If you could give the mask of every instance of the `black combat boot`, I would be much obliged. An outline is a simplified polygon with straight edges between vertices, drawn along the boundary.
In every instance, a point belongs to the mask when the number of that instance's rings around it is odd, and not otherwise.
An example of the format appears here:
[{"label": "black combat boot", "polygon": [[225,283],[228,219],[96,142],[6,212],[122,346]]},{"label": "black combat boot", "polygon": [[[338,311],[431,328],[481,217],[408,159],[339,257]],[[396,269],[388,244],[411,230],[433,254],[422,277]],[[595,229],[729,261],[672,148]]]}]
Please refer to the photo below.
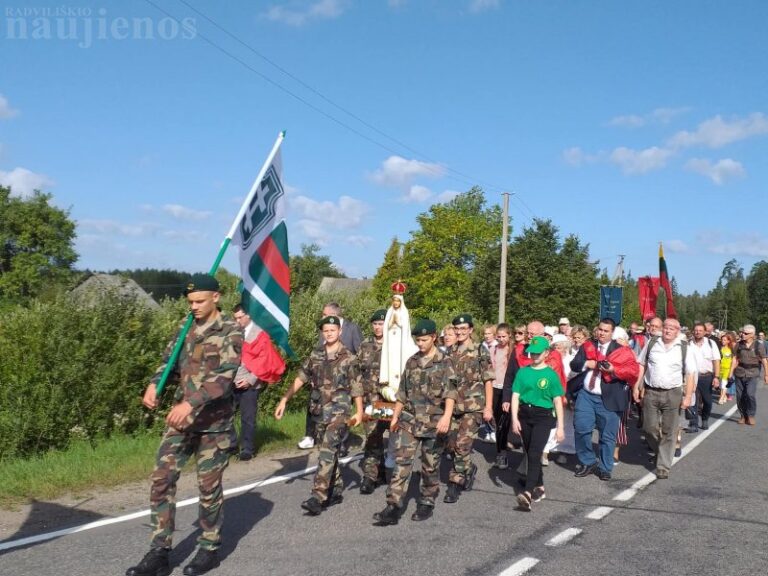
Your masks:
[{"label": "black combat boot", "polygon": [[301,508],[308,512],[309,515],[315,516],[319,515],[323,511],[323,507],[319,500],[313,496],[307,500],[301,503]]},{"label": "black combat boot", "polygon": [[416,511],[412,514],[411,519],[414,521],[423,521],[429,519],[433,514],[433,507],[426,504],[418,504]]},{"label": "black combat boot", "polygon": [[343,495],[341,494],[333,493],[322,503],[322,507],[327,509],[329,507],[343,502]]},{"label": "black combat boot", "polygon": [[454,503],[458,501],[462,487],[458,484],[454,482],[449,482],[447,491],[443,501],[446,503]]},{"label": "black combat boot", "polygon": [[384,510],[373,515],[374,524],[381,526],[394,525],[398,524],[400,514],[400,510],[395,504],[388,504]]},{"label": "black combat boot", "polygon": [[165,548],[151,548],[150,550],[137,565],[129,568],[126,572],[126,576],[168,576],[173,571],[169,565],[169,549]]},{"label": "black combat boot", "polygon": [[360,493],[366,495],[372,494],[374,491],[376,486],[376,482],[368,477],[364,477],[361,484],[360,489]]},{"label": "black combat boot", "polygon": [[203,548],[199,548],[196,555],[191,562],[184,567],[183,572],[184,576],[198,576],[204,574],[220,565],[220,561],[216,550],[207,550]]},{"label": "black combat boot", "polygon": [[471,491],[473,486],[478,469],[476,465],[472,463],[469,470],[465,475],[465,479],[463,487],[463,491]]}]

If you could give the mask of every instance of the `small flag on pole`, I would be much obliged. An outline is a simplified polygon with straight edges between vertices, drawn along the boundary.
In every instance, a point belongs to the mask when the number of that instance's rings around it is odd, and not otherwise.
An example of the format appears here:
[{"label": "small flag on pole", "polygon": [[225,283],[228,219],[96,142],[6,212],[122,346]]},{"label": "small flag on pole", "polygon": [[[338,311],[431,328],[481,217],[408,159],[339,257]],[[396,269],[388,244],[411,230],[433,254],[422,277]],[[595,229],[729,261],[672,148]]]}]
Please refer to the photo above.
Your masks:
[{"label": "small flag on pole", "polygon": [[659,280],[660,286],[664,289],[666,298],[666,318],[677,318],[677,314],[674,306],[672,289],[668,274],[666,262],[664,256],[662,243],[659,244]]},{"label": "small flag on pole", "polygon": [[241,218],[237,223],[232,235],[232,243],[240,248],[239,257],[242,281],[242,304],[256,324],[266,331],[274,341],[288,353],[293,354],[288,342],[289,325],[290,276],[287,231],[285,220],[285,195],[282,182],[282,162],[279,146],[282,141],[281,135],[252,189]]}]

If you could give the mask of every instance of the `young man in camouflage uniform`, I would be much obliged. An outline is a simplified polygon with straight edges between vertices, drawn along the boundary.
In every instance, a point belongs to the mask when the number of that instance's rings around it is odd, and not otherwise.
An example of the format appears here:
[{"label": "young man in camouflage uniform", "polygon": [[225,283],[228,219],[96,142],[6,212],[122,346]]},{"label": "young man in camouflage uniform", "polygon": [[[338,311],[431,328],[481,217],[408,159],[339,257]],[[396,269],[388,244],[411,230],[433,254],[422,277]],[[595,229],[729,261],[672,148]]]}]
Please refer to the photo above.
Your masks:
[{"label": "young man in camouflage uniform", "polygon": [[471,315],[465,314],[453,318],[452,323],[456,330],[457,342],[447,351],[453,362],[456,374],[458,398],[455,406],[451,432],[455,437],[451,443],[454,447],[453,467],[449,475],[449,484],[443,502],[454,503],[458,500],[461,490],[471,490],[478,467],[471,460],[471,452],[481,421],[490,422],[493,417],[492,405],[493,391],[492,385],[495,377],[487,350],[473,341],[471,337],[473,322]]},{"label": "young man in camouflage uniform", "polygon": [[[176,484],[182,469],[191,456],[196,462],[200,501],[199,508],[199,526],[202,532],[198,539],[199,547],[196,557],[182,570],[186,576],[202,575],[220,564],[216,550],[220,547],[223,499],[222,474],[227,465],[233,425],[232,383],[240,361],[242,334],[237,324],[223,318],[217,307],[220,295],[218,282],[211,275],[199,274],[192,277],[185,292],[195,321],[187,335],[174,370],[180,384],[174,395],[174,405],[166,417],[167,428],[159,448],[155,468],[151,476],[152,484],[150,494],[152,533],[151,548],[140,563],[126,571],[127,576],[166,576],[172,572],[168,559],[174,530]],[[158,406],[156,388],[175,343],[175,337],[166,350],[164,364],[159,368],[145,392],[142,403],[150,410]]]},{"label": "young man in camouflage uniform", "polygon": [[421,319],[412,331],[420,351],[408,359],[398,391],[396,405],[389,429],[394,435],[396,461],[391,480],[386,494],[387,506],[382,512],[374,514],[374,522],[379,525],[393,525],[398,523],[417,450],[421,446],[421,486],[417,508],[411,518],[415,521],[426,520],[432,516],[435,500],[439,492],[439,467],[442,445],[438,436],[445,435],[450,429],[451,416],[457,396],[454,368],[450,358],[436,347],[436,325],[431,319]]},{"label": "young man in camouflage uniform", "polygon": [[[310,383],[310,412],[317,423],[316,432],[320,445],[318,465],[310,498],[302,503],[301,507],[313,516],[320,514],[324,508],[342,501],[343,484],[338,462],[341,445],[349,426],[356,427],[362,420],[363,409],[362,398],[363,393],[358,377],[357,358],[340,342],[341,322],[337,316],[326,316],[319,324],[324,340],[324,345],[314,350],[301,368],[294,382],[280,401],[275,411],[275,418],[280,420],[291,397],[297,393],[305,383]],[[356,407],[356,415],[348,421],[353,399]]]},{"label": "young man in camouflage uniform", "polygon": [[[364,395],[363,403],[367,406],[382,399],[379,393],[379,377],[386,310],[382,309],[376,311],[370,319],[373,335],[362,343],[358,354],[359,376]],[[362,465],[363,477],[360,488],[360,492],[367,495],[373,493],[383,471],[382,462],[385,447],[383,436],[389,425],[388,421],[373,419],[364,422],[366,439]]]}]

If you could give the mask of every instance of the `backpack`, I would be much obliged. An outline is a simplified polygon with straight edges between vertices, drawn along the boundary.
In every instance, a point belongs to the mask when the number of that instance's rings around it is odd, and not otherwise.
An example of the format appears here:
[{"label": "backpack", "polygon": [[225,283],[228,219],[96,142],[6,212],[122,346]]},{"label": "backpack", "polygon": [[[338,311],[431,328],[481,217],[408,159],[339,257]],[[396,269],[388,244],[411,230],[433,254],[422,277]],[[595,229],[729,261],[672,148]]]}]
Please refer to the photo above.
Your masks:
[{"label": "backpack", "polygon": [[[687,339],[681,339],[682,368],[682,372],[683,384],[685,384],[685,364],[687,355],[688,343]],[[647,370],[648,361],[651,349],[660,338],[659,336],[652,336],[649,341],[646,355],[644,365],[644,369]]]}]

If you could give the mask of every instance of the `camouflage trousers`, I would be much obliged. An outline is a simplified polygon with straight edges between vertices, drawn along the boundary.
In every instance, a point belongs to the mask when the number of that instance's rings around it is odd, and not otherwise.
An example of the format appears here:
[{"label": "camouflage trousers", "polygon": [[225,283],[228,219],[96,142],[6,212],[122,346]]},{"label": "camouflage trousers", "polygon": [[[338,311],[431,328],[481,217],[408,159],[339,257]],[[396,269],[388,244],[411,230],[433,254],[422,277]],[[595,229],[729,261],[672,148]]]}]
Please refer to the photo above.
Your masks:
[{"label": "camouflage trousers", "polygon": [[421,478],[419,503],[434,507],[435,500],[439,493],[439,465],[442,452],[443,442],[441,438],[427,437],[416,437],[409,430],[399,427],[394,433],[395,465],[386,495],[387,503],[402,507],[404,499],[408,491],[410,478],[417,450],[421,447]]},{"label": "camouflage trousers", "polygon": [[453,462],[453,466],[449,474],[449,481],[463,486],[465,481],[465,476],[470,469],[472,464],[471,459],[471,453],[474,441],[477,437],[478,430],[482,419],[482,414],[478,412],[466,413],[452,418],[449,444],[453,449],[454,455]]},{"label": "camouflage trousers", "polygon": [[312,495],[322,503],[334,494],[338,495],[343,492],[343,484],[338,460],[340,448],[348,429],[345,415],[334,416],[329,422],[321,422],[317,424],[316,433],[319,444],[318,466],[315,475],[313,484]]},{"label": "camouflage trousers", "polygon": [[229,432],[213,433],[185,433],[169,428],[164,435],[157,453],[155,468],[151,475],[150,501],[152,533],[152,547],[170,548],[175,527],[176,485],[182,469],[191,457],[195,457],[200,500],[198,513],[199,525],[202,533],[198,539],[199,547],[214,551],[220,546],[223,515],[223,499],[222,476],[228,464],[228,453],[231,443]]},{"label": "camouflage trousers", "polygon": [[364,477],[376,481],[378,480],[382,461],[386,448],[383,436],[389,425],[389,421],[377,420],[371,420],[364,423],[366,438],[362,466]]}]

